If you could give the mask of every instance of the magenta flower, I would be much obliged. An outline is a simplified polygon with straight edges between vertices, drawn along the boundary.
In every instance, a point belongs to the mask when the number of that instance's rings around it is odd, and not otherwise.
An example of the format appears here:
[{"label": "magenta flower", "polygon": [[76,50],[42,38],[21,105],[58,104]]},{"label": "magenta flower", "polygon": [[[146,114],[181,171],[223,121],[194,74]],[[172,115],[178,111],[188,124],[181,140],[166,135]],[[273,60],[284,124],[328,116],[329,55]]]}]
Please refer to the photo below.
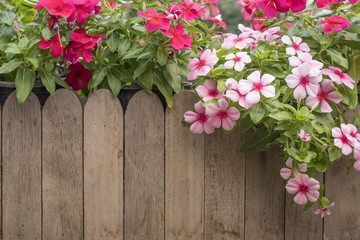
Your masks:
[{"label": "magenta flower", "polygon": [[224,66],[226,69],[230,69],[234,68],[237,71],[242,71],[244,68],[246,63],[250,63],[251,61],[251,59],[249,55],[247,55],[247,52],[239,52],[234,55],[233,53],[228,54],[225,58],[225,60],[230,60],[226,62],[225,62]]},{"label": "magenta flower", "polygon": [[179,23],[178,23],[175,28],[176,29],[172,29],[170,26],[167,30],[168,31],[161,30],[162,34],[172,39],[170,41],[170,46],[176,51],[180,49],[186,48],[190,48],[191,46],[191,40],[190,35],[186,34],[184,34],[184,31],[183,26]]},{"label": "magenta flower", "polygon": [[75,19],[76,17],[76,22],[79,24],[83,24],[88,15],[93,14],[91,13],[95,10],[95,6],[98,4],[99,0],[90,0],[86,1],[82,0],[73,0],[74,6],[75,4],[75,9],[73,13],[68,17],[67,21],[69,22],[73,22]]},{"label": "magenta flower", "polygon": [[206,74],[210,72],[211,68],[211,66],[215,65],[218,61],[219,60],[217,56],[216,55],[216,50],[210,51],[212,50],[207,49],[201,56],[200,58],[195,58],[190,61],[187,67],[191,70],[187,77],[189,81],[195,80],[198,76],[206,76]]},{"label": "magenta flower", "polygon": [[315,0],[317,7],[320,8],[326,7],[328,4],[337,4],[338,2],[338,0]]},{"label": "magenta flower", "polygon": [[87,86],[91,78],[91,75],[90,70],[86,69],[80,62],[76,62],[78,63],[72,64],[67,68],[71,71],[67,74],[66,79],[66,83],[72,87],[75,91],[82,89],[84,85]]},{"label": "magenta flower", "polygon": [[235,47],[240,50],[245,48],[249,47],[254,40],[248,37],[250,34],[250,32],[246,32],[242,33],[238,36],[234,34],[228,35],[227,39],[226,37],[222,45],[223,48],[230,49],[234,47]]},{"label": "magenta flower", "polygon": [[298,134],[299,137],[304,141],[309,141],[310,139],[310,135],[306,134],[304,130],[302,128],[301,130]]},{"label": "magenta flower", "polygon": [[173,7],[171,8],[166,8],[166,18],[170,20],[177,21],[182,14],[182,11],[177,3],[172,2],[172,3],[169,4]]},{"label": "magenta flower", "polygon": [[302,41],[302,39],[298,37],[292,37],[292,42],[288,36],[284,36],[280,39],[282,40],[284,44],[291,46],[287,48],[286,49],[286,53],[293,56],[293,55],[305,52],[309,52],[310,50],[309,46],[305,43],[301,43]]},{"label": "magenta flower", "polygon": [[321,21],[320,20],[318,24],[326,24],[323,28],[324,33],[330,34],[331,33],[334,31],[336,32],[340,32],[341,30],[350,26],[351,26],[351,23],[343,17],[337,16],[331,16]]},{"label": "magenta flower", "polygon": [[299,173],[295,178],[290,179],[286,185],[286,189],[289,194],[296,194],[295,198],[294,199],[295,203],[302,205],[306,204],[309,199],[312,203],[313,202],[317,201],[319,197],[319,193],[318,190],[320,189],[320,185],[318,181],[313,178],[309,178],[306,174]]},{"label": "magenta flower", "polygon": [[227,100],[221,99],[218,101],[219,107],[211,103],[206,106],[206,110],[205,111],[206,113],[209,117],[209,121],[215,128],[219,128],[222,125],[225,130],[230,130],[234,127],[235,123],[235,121],[239,119],[240,117],[240,113],[237,108],[233,107],[228,108],[227,110],[228,104]]},{"label": "magenta flower", "polygon": [[37,4],[35,5],[34,9],[46,8],[51,15],[57,16],[61,18],[65,18],[70,16],[75,10],[75,6],[72,0],[39,0]]},{"label": "magenta flower", "polygon": [[351,145],[352,146],[357,147],[360,145],[359,144],[356,139],[354,139],[351,135],[351,128],[348,126],[344,124],[342,124],[340,125],[341,129],[337,127],[336,127],[332,129],[332,137],[334,137],[334,145],[341,149],[342,149],[342,153],[345,155],[349,155],[352,151]]},{"label": "magenta flower", "polygon": [[323,67],[323,63],[320,62],[316,60],[313,60],[311,54],[304,52],[300,52],[299,51],[298,56],[291,56],[289,59],[289,64],[293,67],[298,67],[302,64],[306,62],[311,66],[311,70],[314,71],[310,74],[312,75],[316,75],[318,74],[318,70],[315,69],[320,69]]},{"label": "magenta flower", "polygon": [[186,122],[189,123],[193,123],[190,128],[190,131],[195,134],[199,134],[203,133],[204,130],[206,132],[205,133],[209,134],[213,133],[215,128],[209,121],[209,117],[205,112],[205,107],[203,106],[203,102],[199,101],[194,106],[196,112],[190,111],[185,112],[184,117]]},{"label": "magenta flower", "polygon": [[[281,176],[284,180],[288,180],[293,174],[292,158],[288,158],[285,164],[288,168],[283,168],[280,170],[280,174]],[[305,173],[307,170],[307,164],[305,163],[301,164],[298,164],[298,169],[300,173]]]},{"label": "magenta flower", "polygon": [[96,45],[97,41],[102,37],[95,35],[97,36],[92,36],[88,35],[84,29],[77,29],[70,33],[70,35],[71,39],[77,42],[84,44],[91,42],[95,43]]},{"label": "magenta flower", "polygon": [[285,79],[289,88],[295,88],[293,95],[295,99],[304,99],[308,93],[311,96],[315,96],[318,91],[319,87],[319,83],[322,79],[322,75],[320,74],[316,75],[312,75],[313,72],[311,67],[308,63],[304,63],[297,68],[292,69],[292,74],[288,75]]},{"label": "magenta flower", "polygon": [[218,99],[222,98],[222,97],[216,86],[216,82],[212,80],[206,80],[203,85],[201,85],[197,86],[195,90],[197,93],[203,100],[205,102],[211,99]]},{"label": "magenta flower", "polygon": [[224,29],[227,29],[226,23],[222,21],[221,16],[219,15],[215,17],[213,17],[209,16],[206,20],[211,20],[213,23],[218,24]]},{"label": "magenta flower", "polygon": [[131,8],[133,6],[129,3],[126,3],[124,4],[126,8]]},{"label": "magenta flower", "polygon": [[215,16],[217,16],[221,13],[220,12],[217,6],[218,5],[218,1],[216,0],[201,0],[201,4],[203,8],[202,8],[205,12],[203,16],[204,16],[205,20],[206,18],[207,20],[211,13]]},{"label": "magenta flower", "polygon": [[360,171],[360,147],[359,149],[358,147],[354,149],[354,160],[355,158],[354,168],[356,171]]},{"label": "magenta flower", "polygon": [[318,214],[322,213],[321,214],[322,219],[325,215],[325,214],[330,215],[331,213],[329,209],[333,207],[333,206],[336,204],[332,203],[326,207],[319,209],[318,209],[313,213]]},{"label": "magenta flower", "polygon": [[89,42],[85,44],[79,43],[80,42],[71,41],[66,47],[64,53],[63,59],[65,59],[72,63],[76,63],[82,56],[82,59],[86,62],[91,62],[92,58],[92,54],[91,51],[94,47],[96,45],[92,42]]},{"label": "magenta flower", "polygon": [[327,101],[328,100],[336,104],[338,104],[342,99],[338,94],[336,91],[331,91],[335,88],[331,80],[326,79],[325,78],[321,84],[321,89],[319,88],[317,95],[318,96],[309,96],[306,100],[306,105],[310,108],[311,108],[320,101],[321,106],[320,108],[321,112],[332,112],[332,109]]},{"label": "magenta flower", "polygon": [[274,18],[277,16],[278,12],[285,13],[283,12],[288,12],[289,8],[290,7],[285,6],[284,7],[281,1],[282,0],[257,0],[256,3],[257,7],[264,10],[263,14],[265,18]]},{"label": "magenta flower", "polygon": [[272,86],[267,86],[275,80],[275,77],[269,74],[265,74],[261,77],[260,71],[255,71],[248,76],[247,80],[240,80],[239,83],[239,89],[241,94],[247,94],[246,97],[247,102],[251,104],[255,104],[259,102],[260,100],[260,93],[264,96],[268,98],[275,97],[275,88]]},{"label": "magenta flower", "polygon": [[354,84],[355,82],[348,74],[344,73],[342,73],[341,69],[333,66],[331,66],[327,69],[323,69],[322,72],[322,74],[327,75],[331,78],[330,79],[334,81],[337,85],[343,84],[352,89],[354,88],[353,82]]},{"label": "magenta flower", "polygon": [[182,17],[185,21],[190,22],[195,19],[204,14],[205,14],[205,11],[201,9],[201,5],[191,0],[184,0],[184,2],[180,2],[180,3],[179,7],[182,12]]},{"label": "magenta flower", "polygon": [[238,82],[235,80],[231,78],[229,79],[227,79],[226,84],[225,82],[227,89],[225,95],[228,98],[232,101],[234,102],[238,102],[240,106],[244,107],[245,109],[249,109],[252,105],[246,99],[246,95],[248,94],[241,94],[239,90]]},{"label": "magenta flower", "polygon": [[169,21],[164,14],[160,13],[156,10],[151,8],[148,8],[147,10],[149,14],[139,11],[138,14],[138,16],[143,17],[141,18],[149,19],[145,25],[145,28],[148,30],[146,31],[152,32],[158,30],[158,29],[165,30],[169,29],[170,25]]},{"label": "magenta flower", "polygon": [[39,48],[42,49],[46,49],[51,48],[51,54],[54,58],[55,57],[61,56],[63,49],[63,47],[60,38],[62,36],[57,34],[52,38],[47,41],[42,37],[39,43]]}]

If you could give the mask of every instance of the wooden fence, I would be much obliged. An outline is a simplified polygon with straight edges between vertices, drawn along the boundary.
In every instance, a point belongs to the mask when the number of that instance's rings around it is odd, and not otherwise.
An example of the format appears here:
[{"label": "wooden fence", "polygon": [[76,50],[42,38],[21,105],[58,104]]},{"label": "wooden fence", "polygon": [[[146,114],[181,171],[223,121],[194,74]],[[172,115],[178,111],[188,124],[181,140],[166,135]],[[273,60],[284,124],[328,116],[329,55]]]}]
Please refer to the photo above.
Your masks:
[{"label": "wooden fence", "polygon": [[185,91],[175,97],[173,108],[164,110],[163,105],[156,95],[150,95],[140,90],[130,101],[125,114],[118,100],[108,90],[98,90],[90,97],[84,108],[73,92],[61,89],[48,99],[42,108],[35,95],[31,94],[23,106],[18,106],[14,92],[8,99],[2,109],[1,133],[2,163],[1,226],[2,240],[114,240],[168,240],[307,239],[360,239],[360,173],[346,169],[347,161],[336,161],[325,175],[326,195],[336,203],[331,215],[324,220],[313,214],[314,208],[306,212],[300,207],[291,207],[292,196],[287,194],[279,171],[285,161],[276,157],[277,149],[243,156],[238,149],[247,136],[236,131],[229,135],[217,131],[211,135],[192,135],[188,125],[182,122],[183,112],[193,109],[195,97],[193,93]]}]

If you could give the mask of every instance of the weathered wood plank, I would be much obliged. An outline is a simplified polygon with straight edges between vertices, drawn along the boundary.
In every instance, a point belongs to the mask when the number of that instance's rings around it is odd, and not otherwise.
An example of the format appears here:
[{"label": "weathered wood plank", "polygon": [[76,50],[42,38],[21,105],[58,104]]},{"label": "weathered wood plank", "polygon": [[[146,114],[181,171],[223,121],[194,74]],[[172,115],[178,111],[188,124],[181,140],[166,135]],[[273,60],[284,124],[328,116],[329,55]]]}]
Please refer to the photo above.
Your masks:
[{"label": "weathered wood plank", "polygon": [[240,153],[240,147],[244,140],[244,134],[241,134],[237,129],[230,134],[226,134],[218,129],[212,135],[206,135],[205,154],[205,240],[217,240],[221,239],[232,240],[237,240],[244,239],[244,224],[245,190],[245,155]]},{"label": "weathered wood plank", "polygon": [[268,239],[284,239],[284,204],[285,188],[283,179],[279,175],[280,170],[283,165],[283,160],[276,156],[279,151],[278,147],[265,152],[255,153],[246,155],[246,195],[245,230],[245,239],[249,240]]},{"label": "weathered wood plank", "polygon": [[[316,203],[308,210],[304,212],[304,206],[290,206],[295,196],[290,194],[286,193],[285,204],[285,240],[321,240],[323,233],[323,219],[319,215],[315,215],[314,212],[319,207]],[[323,183],[323,174],[319,174],[319,177],[316,178]]]},{"label": "weathered wood plank", "polygon": [[[349,158],[353,157],[353,153],[348,156],[345,156],[338,160],[332,163],[325,174],[325,196],[328,197],[331,202],[335,202],[335,206],[331,210],[331,216],[325,217],[324,224],[324,240],[349,240],[360,239],[360,207],[359,203],[360,195],[360,174],[352,168],[351,169],[347,169]],[[348,121],[352,121],[353,117],[349,110],[345,117],[346,117]],[[358,116],[360,112],[360,107],[357,105],[356,112]]]},{"label": "weathered wood plank", "polygon": [[133,96],[130,101],[125,114],[125,221],[125,235],[124,239],[138,240],[140,239],[145,240],[149,239],[160,240],[164,239],[164,108],[159,98],[155,94],[150,95],[143,91],[140,91]]},{"label": "weathered wood plank", "polygon": [[122,108],[118,99],[113,97],[110,91],[102,89],[95,92],[87,101],[84,112],[84,235],[87,240],[96,240],[100,239],[105,240],[123,240],[123,113]]},{"label": "weathered wood plank", "polygon": [[42,150],[43,164],[42,168],[43,174],[43,240],[76,240],[83,239],[83,160],[82,156],[83,146],[83,128],[82,107],[78,99],[74,93],[68,90],[60,89],[52,96],[48,98],[43,109],[43,146]]},{"label": "weathered wood plank", "polygon": [[183,115],[187,110],[192,110],[195,102],[195,94],[188,91],[182,91],[180,94],[174,97],[174,104],[172,108],[166,110],[165,147],[165,238],[167,240],[200,240],[204,238],[204,135],[195,135],[190,132],[189,125],[182,122]]},{"label": "weathered wood plank", "polygon": [[3,129],[2,135],[3,165],[3,239],[6,240],[40,240],[41,238],[41,112],[39,100],[32,92],[23,105],[18,105],[15,92],[13,92],[8,98],[4,106],[2,123]]}]

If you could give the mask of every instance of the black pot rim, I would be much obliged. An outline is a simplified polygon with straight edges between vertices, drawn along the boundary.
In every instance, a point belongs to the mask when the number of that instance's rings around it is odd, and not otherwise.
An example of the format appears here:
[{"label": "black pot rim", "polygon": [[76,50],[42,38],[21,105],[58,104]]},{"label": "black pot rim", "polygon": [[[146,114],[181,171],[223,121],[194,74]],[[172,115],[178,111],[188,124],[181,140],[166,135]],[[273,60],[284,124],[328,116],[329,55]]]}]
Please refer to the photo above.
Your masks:
[{"label": "black pot rim", "polygon": [[[15,82],[0,81],[0,87],[13,88],[15,89],[16,88],[15,86]],[[33,87],[34,88],[44,88],[45,86],[43,84],[39,83],[35,83]]]}]

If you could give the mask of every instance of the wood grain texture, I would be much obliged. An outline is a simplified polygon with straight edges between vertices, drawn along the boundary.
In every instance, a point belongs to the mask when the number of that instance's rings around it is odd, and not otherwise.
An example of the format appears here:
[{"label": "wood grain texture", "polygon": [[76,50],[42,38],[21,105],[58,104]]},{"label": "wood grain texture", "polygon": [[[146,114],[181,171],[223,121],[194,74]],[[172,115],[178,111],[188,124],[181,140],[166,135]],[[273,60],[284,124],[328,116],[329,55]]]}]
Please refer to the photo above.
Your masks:
[{"label": "wood grain texture", "polygon": [[284,182],[279,173],[281,168],[283,165],[283,160],[276,156],[280,149],[274,148],[265,152],[246,154],[246,201],[245,224],[245,240],[272,239],[280,240],[284,238],[284,196],[285,187]]},{"label": "wood grain texture", "polygon": [[156,240],[164,240],[164,108],[159,98],[155,94],[150,95],[143,91],[140,91],[131,98],[125,114],[125,221],[125,235],[124,239],[135,240],[145,240],[149,239]]},{"label": "wood grain texture", "polygon": [[166,110],[165,147],[165,207],[165,228],[166,240],[199,240],[204,239],[204,135],[196,135],[191,133],[188,124],[182,122],[183,114],[189,110],[193,110],[195,101],[195,94],[189,91],[183,91],[174,97],[174,104],[172,108]]},{"label": "wood grain texture", "polygon": [[82,107],[78,99],[74,93],[68,90],[60,89],[48,98],[43,109],[43,146],[42,150],[43,162],[42,168],[43,174],[43,240],[78,240],[83,239],[83,160],[82,156],[83,144],[83,128]]},{"label": "wood grain texture", "polygon": [[[293,207],[291,204],[295,196],[290,194],[286,193],[285,204],[285,240],[321,240],[323,233],[323,219],[319,215],[315,215],[314,212],[319,207],[316,203],[308,210],[304,212],[304,206],[297,205]],[[323,182],[323,174],[319,174],[316,179],[321,182]]]},{"label": "wood grain texture", "polygon": [[226,134],[218,128],[212,135],[206,135],[205,154],[205,240],[217,240],[221,239],[228,240],[239,240],[244,239],[244,218],[245,196],[245,155],[240,153],[240,147],[244,140],[244,134],[240,134],[237,128],[230,134]]},{"label": "wood grain texture", "polygon": [[19,105],[17,101],[15,91],[8,98],[4,106],[2,126],[3,126],[2,138],[3,170],[3,239],[6,240],[40,240],[41,238],[41,112],[39,100],[32,92],[23,105]]},{"label": "wood grain texture", "polygon": [[89,98],[84,111],[84,235],[87,240],[123,240],[123,113],[122,108],[118,99],[113,97],[112,93],[108,90],[103,89],[97,91]]},{"label": "wood grain texture", "polygon": [[[360,207],[359,203],[360,197],[360,174],[352,168],[347,170],[348,163],[348,159],[353,157],[353,153],[348,156],[345,156],[334,162],[333,161],[325,174],[325,196],[329,198],[330,202],[335,202],[335,206],[331,210],[331,214],[329,217],[325,217],[324,224],[324,240],[351,240],[360,239]],[[345,115],[346,119],[351,122],[354,116],[349,112]],[[358,105],[355,110],[358,116],[360,112],[360,107]]]}]

